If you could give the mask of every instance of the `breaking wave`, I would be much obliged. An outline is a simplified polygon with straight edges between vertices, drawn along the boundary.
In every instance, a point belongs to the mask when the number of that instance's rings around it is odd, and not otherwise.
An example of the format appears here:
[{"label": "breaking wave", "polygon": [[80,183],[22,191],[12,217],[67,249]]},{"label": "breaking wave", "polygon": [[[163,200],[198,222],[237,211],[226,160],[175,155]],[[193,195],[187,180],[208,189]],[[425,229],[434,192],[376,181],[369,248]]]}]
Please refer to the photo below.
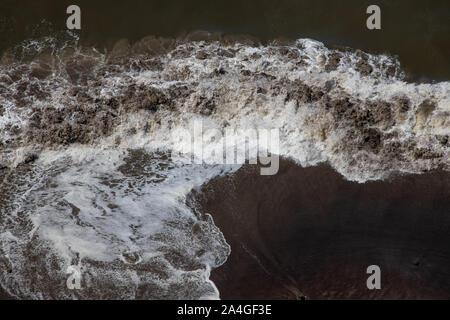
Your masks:
[{"label": "breaking wave", "polygon": [[[240,165],[191,165],[182,160],[190,158],[182,135],[197,119],[214,128],[253,128],[278,129],[280,134],[280,155],[304,167],[326,162],[348,180],[360,182],[384,179],[395,173],[420,173],[437,169],[449,171],[450,82],[423,84],[406,82],[398,60],[387,55],[375,55],[352,49],[330,49],[314,39],[299,39],[291,43],[274,42],[264,46],[250,39],[235,40],[210,34],[192,35],[184,39],[166,39],[149,36],[131,45],[127,40],[118,41],[111,52],[101,53],[95,49],[78,46],[76,37],[69,33],[59,39],[47,38],[27,42],[4,53],[0,65],[0,256],[0,263],[5,271],[0,280],[1,287],[11,296],[21,298],[219,298],[219,293],[209,278],[210,271],[226,262],[231,249],[209,215],[195,210],[186,203],[186,195],[215,177],[235,172]],[[83,290],[68,290],[66,286],[68,265],[78,265],[83,275]],[[224,141],[209,141],[221,145]]]}]

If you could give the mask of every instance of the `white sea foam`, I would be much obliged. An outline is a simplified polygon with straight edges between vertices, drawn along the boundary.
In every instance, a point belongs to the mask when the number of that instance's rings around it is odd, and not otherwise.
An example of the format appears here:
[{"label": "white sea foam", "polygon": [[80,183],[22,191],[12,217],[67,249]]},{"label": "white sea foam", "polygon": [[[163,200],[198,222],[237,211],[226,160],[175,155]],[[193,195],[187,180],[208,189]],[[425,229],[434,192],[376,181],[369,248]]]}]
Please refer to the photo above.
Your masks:
[{"label": "white sea foam", "polygon": [[[51,260],[51,254],[56,256],[55,264],[40,270],[55,276],[58,280],[64,277],[66,268],[75,262],[80,267],[87,283],[88,279],[96,283],[97,288],[72,293],[76,297],[103,297],[104,286],[111,286],[117,290],[111,297],[135,298],[140,286],[149,286],[158,292],[141,293],[140,297],[155,298],[159,296],[169,298],[182,298],[184,293],[191,298],[218,298],[217,290],[208,279],[210,270],[223,263],[229,254],[229,248],[220,232],[210,219],[200,220],[185,203],[185,198],[189,191],[215,176],[224,172],[222,168],[211,166],[180,166],[142,151],[136,156],[143,156],[142,160],[128,158],[129,154],[125,151],[107,149],[99,150],[74,147],[57,155],[44,154],[37,164],[40,168],[29,174],[34,179],[40,181],[37,186],[25,191],[10,207],[17,209],[4,213],[12,220],[3,226],[1,234],[2,250],[13,272],[3,277],[3,285],[15,296],[33,298],[52,297],[50,293],[45,291],[48,283],[37,280],[34,287],[27,289],[26,280],[30,271],[27,261],[30,257],[20,252],[30,243],[49,251],[45,260]],[[21,213],[25,213],[33,225],[28,231],[17,229],[13,237],[11,233],[12,224],[17,224]],[[151,272],[140,275],[138,271],[125,267],[130,264],[141,265],[143,269],[148,268]],[[92,261],[119,265],[122,269],[114,270],[97,266]],[[119,288],[128,285],[133,274],[133,291],[122,294]],[[55,296],[70,298],[71,292],[63,288]],[[190,292],[170,291],[177,286],[190,286]],[[97,273],[108,275],[107,280],[98,279]],[[9,287],[13,283],[19,284],[19,288]]]}]

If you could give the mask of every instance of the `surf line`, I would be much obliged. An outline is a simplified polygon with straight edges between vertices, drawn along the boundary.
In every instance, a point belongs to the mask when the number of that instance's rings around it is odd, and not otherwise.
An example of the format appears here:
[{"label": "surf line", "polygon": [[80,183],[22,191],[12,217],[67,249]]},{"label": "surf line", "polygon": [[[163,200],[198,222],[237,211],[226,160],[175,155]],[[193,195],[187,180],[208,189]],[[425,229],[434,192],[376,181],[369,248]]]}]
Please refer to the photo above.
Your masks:
[{"label": "surf line", "polygon": [[203,120],[195,119],[191,125],[190,129],[182,128],[172,131],[172,140],[177,142],[181,146],[181,150],[172,152],[173,156],[178,152],[180,156],[184,154],[191,154],[191,163],[198,164],[244,164],[247,158],[250,164],[258,164],[258,158],[261,165],[260,172],[261,175],[273,175],[277,173],[279,169],[279,159],[280,141],[278,128],[254,128],[238,129],[229,127],[224,129],[212,125],[204,126]]}]

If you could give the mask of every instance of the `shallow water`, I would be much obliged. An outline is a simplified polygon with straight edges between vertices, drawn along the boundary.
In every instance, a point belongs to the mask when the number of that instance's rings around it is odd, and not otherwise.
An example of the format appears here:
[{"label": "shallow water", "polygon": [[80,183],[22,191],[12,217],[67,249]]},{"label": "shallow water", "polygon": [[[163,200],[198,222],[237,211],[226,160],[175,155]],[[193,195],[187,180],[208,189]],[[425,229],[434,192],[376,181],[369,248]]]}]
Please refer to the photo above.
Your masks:
[{"label": "shallow water", "polygon": [[[64,19],[59,13],[63,2],[27,4],[27,9],[8,1],[1,3],[3,15],[12,23],[2,24],[4,53],[0,65],[0,241],[1,288],[14,298],[44,299],[55,298],[188,299],[215,298],[224,297],[259,297],[294,298],[305,294],[312,297],[368,297],[358,288],[349,288],[341,280],[373,258],[387,264],[389,279],[404,279],[379,296],[397,298],[448,297],[448,249],[435,243],[435,232],[448,236],[446,217],[449,163],[450,82],[420,83],[420,79],[448,80],[448,61],[438,55],[448,47],[429,44],[447,24],[436,24],[444,12],[438,3],[425,10],[414,1],[410,14],[431,12],[432,20],[414,20],[412,26],[432,23],[427,32],[415,31],[416,39],[423,37],[431,56],[418,46],[416,51],[397,40],[406,34],[377,32],[389,50],[363,36],[368,30],[354,28],[354,20],[345,20],[341,27],[331,28],[350,7],[333,7],[323,29],[317,25],[319,10],[314,4],[293,5],[287,2],[275,10],[267,2],[257,6],[228,4],[222,19],[216,13],[224,3],[184,4],[141,2],[136,6],[99,8],[103,3],[81,3],[85,26],[80,33],[59,30]],[[281,141],[267,151],[287,159],[267,186],[259,175],[241,173],[241,163],[226,165],[217,162],[216,150],[253,155],[260,141],[256,136],[237,136],[234,147],[227,145],[224,136],[215,138],[192,129],[199,121],[205,129],[238,131],[246,128],[277,130]],[[247,265],[236,265],[234,251],[241,255],[244,264],[256,258],[266,277],[250,280],[261,286],[241,290],[239,278],[248,276]],[[424,265],[417,273],[422,284],[418,287],[409,286],[411,269],[407,261],[421,259],[422,250],[434,246],[439,250],[428,259],[433,266]],[[327,273],[329,265],[344,266],[342,276],[326,280],[334,289],[326,295],[308,261]],[[257,207],[270,221],[280,219],[277,237],[247,216]],[[82,290],[70,290],[66,285],[68,266],[77,266],[83,275]],[[232,193],[233,181],[228,190],[215,182],[222,177],[247,180],[241,193]],[[319,188],[336,187],[305,206],[300,200],[310,198],[308,186]],[[248,34],[240,37],[198,32],[172,37],[195,29]],[[225,222],[242,221],[243,230],[232,236]],[[316,232],[328,237],[343,237],[331,247],[321,242]],[[273,265],[272,252],[284,252],[287,259]],[[283,270],[298,265],[305,267],[305,274]],[[324,219],[316,222],[310,212],[322,210]],[[361,255],[345,253],[360,242]],[[407,183],[419,183],[409,194],[402,191]],[[165,22],[175,14],[184,16],[170,25]],[[193,148],[191,140],[204,142],[204,149]],[[258,233],[257,243],[247,243],[247,236]],[[406,180],[384,181],[400,174],[406,175]],[[400,49],[409,48],[409,54],[392,57]],[[415,223],[406,217],[408,209],[414,210]],[[410,247],[419,241],[413,237],[419,235],[425,246]],[[281,35],[292,40],[266,41]],[[378,199],[384,189],[390,189],[386,199]],[[361,285],[359,277],[351,278],[353,285]],[[393,20],[388,14],[384,23],[388,27]],[[323,171],[322,162],[334,168]],[[420,208],[411,209],[408,198]],[[44,22],[38,18],[44,11],[47,15]],[[364,217],[355,206],[368,211]],[[317,252],[304,256],[299,250]],[[202,159],[204,163],[192,164],[193,159]],[[226,195],[226,200],[208,202]],[[401,2],[391,6],[400,11]],[[270,240],[271,246],[257,246]],[[7,28],[16,23],[16,32]],[[264,44],[248,35],[255,34]],[[255,19],[242,18],[251,13]],[[438,289],[437,279],[445,285]],[[415,67],[412,78],[407,75]]]},{"label": "shallow water", "polygon": [[[223,299],[299,299],[302,295],[314,299],[448,299],[450,295],[450,218],[448,214],[450,203],[449,185],[450,179],[448,172],[436,172],[419,175],[407,175],[393,177],[387,181],[376,181],[363,184],[346,181],[327,165],[302,168],[289,161],[282,161],[279,173],[274,176],[260,176],[257,169],[251,166],[243,167],[234,176],[218,177],[205,185],[202,193],[193,195],[201,205],[202,210],[210,212],[232,249],[231,254],[226,263],[213,271],[211,278],[218,287]],[[366,270],[369,265],[378,265],[381,271],[381,290],[368,290],[366,286],[367,275]]]},{"label": "shallow water", "polygon": [[[332,1],[328,0],[310,1],[244,1],[173,1],[148,1],[132,0],[125,3],[111,3],[105,0],[93,1],[81,0],[76,3],[82,8],[82,29],[80,33],[82,42],[87,45],[94,45],[101,50],[105,48],[111,49],[114,43],[121,38],[126,38],[133,42],[149,34],[158,36],[175,37],[187,32],[198,30],[231,34],[250,34],[265,42],[280,37],[292,39],[303,38],[312,38],[323,42],[328,46],[346,46],[374,53],[387,53],[399,56],[402,65],[415,80],[438,81],[447,80],[450,76],[450,43],[448,36],[450,29],[450,9],[446,0],[430,1],[417,0],[377,1],[382,11],[382,30],[371,31],[366,28],[366,8],[373,3],[369,1]],[[66,17],[65,10],[72,3],[68,0],[59,1],[43,0],[31,3],[23,0],[1,0],[0,5],[0,51],[24,40],[64,29]]]}]

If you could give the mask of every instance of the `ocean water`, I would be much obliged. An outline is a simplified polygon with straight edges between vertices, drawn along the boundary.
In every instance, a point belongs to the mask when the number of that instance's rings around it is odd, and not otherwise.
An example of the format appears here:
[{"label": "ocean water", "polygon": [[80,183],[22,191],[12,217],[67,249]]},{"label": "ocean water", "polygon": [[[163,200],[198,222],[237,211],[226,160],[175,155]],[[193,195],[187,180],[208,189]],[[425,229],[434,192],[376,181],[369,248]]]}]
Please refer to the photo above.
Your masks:
[{"label": "ocean water", "polygon": [[[410,82],[398,58],[387,54],[374,54],[358,49],[328,47],[320,41],[308,38],[260,43],[249,37],[237,39],[201,31],[177,38],[148,36],[136,41],[118,40],[108,52],[84,43],[76,32],[62,31],[25,40],[4,50],[0,65],[0,242],[1,289],[10,297],[33,299],[220,299],[220,290],[210,279],[211,271],[225,265],[233,249],[214,220],[214,212],[204,210],[191,194],[204,192],[210,180],[235,176],[242,164],[215,164],[213,150],[226,150],[223,139],[207,139],[191,129],[200,120],[205,127],[219,130],[262,129],[279,131],[279,148],[270,150],[298,167],[306,168],[326,163],[345,180],[358,184],[389,179],[394,176],[438,171],[447,176],[449,169],[450,81]],[[81,290],[69,290],[66,285],[68,266],[76,266],[82,272]],[[251,139],[238,142],[234,151],[245,153],[259,142]],[[187,131],[205,143],[205,150],[194,149],[185,137]],[[236,195],[230,195],[229,203],[243,201]],[[203,158],[203,163],[191,164],[193,158]],[[300,296],[304,289],[295,291]],[[443,260],[443,269],[449,261]]]},{"label": "ocean water", "polygon": [[[330,0],[307,1],[301,0],[284,0],[275,2],[268,0],[251,0],[243,2],[238,0],[222,1],[193,0],[188,2],[177,0],[153,1],[137,0],[112,4],[106,0],[78,0],[82,15],[81,29],[78,33],[83,45],[96,47],[101,51],[106,50],[110,51],[118,39],[125,38],[135,42],[148,35],[167,37],[176,37],[185,35],[192,31],[199,30],[235,35],[244,34],[260,40],[265,43],[277,38],[288,39],[309,38],[318,40],[329,46],[341,46],[355,48],[374,53],[387,53],[398,56],[408,76],[416,81],[427,82],[448,80],[450,74],[448,33],[450,30],[448,1],[444,0],[425,1],[419,0],[380,0],[376,3],[381,9],[381,30],[370,31],[366,27],[366,8],[374,3],[368,0],[352,0],[341,2]],[[30,4],[27,0],[1,0],[0,5],[0,51],[10,48],[21,41],[51,34],[66,29],[66,8],[73,3],[69,0],[42,0]]]}]

